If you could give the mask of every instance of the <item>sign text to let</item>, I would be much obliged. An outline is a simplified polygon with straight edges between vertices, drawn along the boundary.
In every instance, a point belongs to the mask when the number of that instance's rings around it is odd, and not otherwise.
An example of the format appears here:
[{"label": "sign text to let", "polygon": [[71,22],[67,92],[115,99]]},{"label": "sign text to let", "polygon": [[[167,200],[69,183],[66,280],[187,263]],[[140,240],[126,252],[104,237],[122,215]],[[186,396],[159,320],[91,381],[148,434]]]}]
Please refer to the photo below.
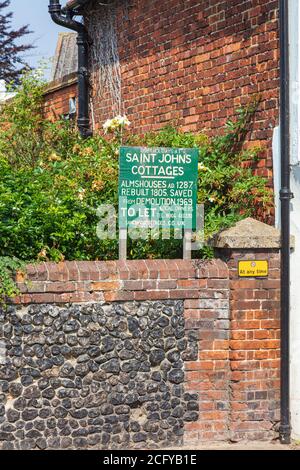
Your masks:
[{"label": "sign text to let", "polygon": [[137,147],[121,147],[120,153],[119,202],[119,225],[121,229],[132,228],[169,228],[191,230],[196,229],[197,182],[198,178],[198,167],[199,151],[194,149],[149,148]]}]

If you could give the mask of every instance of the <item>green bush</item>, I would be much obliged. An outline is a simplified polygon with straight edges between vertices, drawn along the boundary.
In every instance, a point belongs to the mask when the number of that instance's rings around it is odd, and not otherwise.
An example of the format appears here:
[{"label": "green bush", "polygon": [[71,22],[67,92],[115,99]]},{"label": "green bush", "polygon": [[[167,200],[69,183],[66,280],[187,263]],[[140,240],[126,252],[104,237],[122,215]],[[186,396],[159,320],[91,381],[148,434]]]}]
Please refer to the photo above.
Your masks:
[{"label": "green bush", "polygon": [[[101,241],[97,238],[96,229],[98,221],[96,210],[100,204],[112,204],[117,208],[118,192],[118,149],[120,145],[120,135],[108,139],[98,135],[83,141],[70,123],[63,121],[52,123],[42,117],[42,101],[43,85],[30,74],[23,78],[17,97],[1,109],[0,116],[0,256],[17,257],[22,260],[75,260],[114,259],[118,257],[118,240]],[[239,111],[236,120],[228,123],[223,134],[210,139],[203,135],[185,134],[171,127],[164,128],[160,132],[140,137],[125,134],[122,138],[125,145],[133,145],[179,147],[196,147],[200,149],[200,165],[198,203],[205,203],[205,229],[208,236],[246,216],[254,215],[259,211],[266,211],[271,204],[271,196],[264,179],[253,175],[252,169],[242,164],[246,160],[257,159],[258,150],[243,152],[242,144],[254,115],[257,103],[251,103],[248,107]],[[134,242],[129,241],[129,253],[131,258],[175,258],[181,256],[182,244],[179,240],[150,240]],[[194,256],[207,256],[210,251],[206,249]]]},{"label": "green bush", "polygon": [[13,297],[19,294],[19,291],[14,280],[17,273],[23,272],[25,267],[23,262],[14,257],[0,257],[0,306],[4,303],[7,297]]}]

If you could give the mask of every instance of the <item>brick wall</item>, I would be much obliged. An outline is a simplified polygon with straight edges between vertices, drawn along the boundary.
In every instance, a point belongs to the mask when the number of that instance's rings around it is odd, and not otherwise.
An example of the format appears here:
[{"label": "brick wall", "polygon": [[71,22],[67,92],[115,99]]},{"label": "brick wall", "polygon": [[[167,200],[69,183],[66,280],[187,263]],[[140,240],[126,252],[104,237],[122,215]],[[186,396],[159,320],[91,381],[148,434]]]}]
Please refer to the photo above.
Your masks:
[{"label": "brick wall", "polygon": [[[46,263],[28,266],[26,278],[19,276],[18,283],[21,293],[14,301],[14,305],[0,314],[0,324],[8,349],[8,362],[0,367],[0,379],[4,394],[4,414],[13,408],[16,399],[16,413],[9,412],[9,416],[18,421],[19,431],[14,430],[15,424],[4,419],[0,425],[0,439],[4,448],[35,448],[31,436],[38,435],[42,446],[57,448],[116,446],[161,446],[166,440],[177,445],[203,441],[254,439],[268,440],[277,436],[276,430],[279,408],[279,259],[278,250],[236,250],[223,252],[224,260],[198,261],[168,260]],[[107,395],[104,402],[110,406],[109,417],[102,416],[97,406],[82,416],[74,414],[72,407],[77,405],[77,400],[60,402],[71,392],[63,390],[74,385],[65,379],[64,370],[71,366],[79,373],[75,397],[91,386],[95,391],[104,366],[105,381],[120,389],[126,398],[129,391],[120,384],[125,358],[119,347],[104,362],[90,357],[90,339],[99,330],[99,345],[108,336],[125,338],[139,348],[136,354],[153,353],[155,365],[143,372],[132,370],[138,387],[146,381],[151,390],[159,372],[161,386],[170,398],[157,405],[151,405],[152,397],[147,395],[147,407],[135,404],[132,410],[126,408],[126,419],[118,416],[120,408],[114,409],[115,403],[110,403],[111,395]],[[262,280],[238,279],[237,264],[239,259],[263,259],[270,260],[270,277]],[[47,416],[53,431],[44,432],[40,417],[39,400],[32,400],[32,392],[43,398],[51,416]],[[30,408],[38,423],[30,427],[20,416],[23,406]],[[54,391],[44,397],[43,390],[45,379],[53,380]],[[113,431],[121,426],[122,438],[119,442]],[[74,323],[83,322],[76,330],[70,330],[71,338],[66,334]],[[104,438],[99,426],[95,432],[96,421],[100,425],[106,424]],[[11,391],[16,388],[21,389],[15,398]],[[67,403],[62,421],[58,416]],[[133,426],[139,413],[144,417]],[[144,357],[143,364],[149,368],[148,359]],[[63,344],[69,344],[76,349],[64,348]],[[79,434],[78,425],[86,429]],[[70,436],[69,426],[75,427]],[[22,387],[13,384],[21,381]],[[103,330],[106,321],[108,330]],[[111,428],[113,422],[119,426]],[[74,346],[79,341],[81,347]]]},{"label": "brick wall", "polygon": [[[229,262],[231,327],[230,355],[231,379],[231,397],[230,426],[233,440],[246,439],[260,440],[267,437],[272,438],[279,418],[280,382],[280,258],[277,250],[256,250],[251,253],[247,250],[239,250],[232,252],[228,252]],[[239,279],[237,270],[238,260],[269,260],[269,276],[265,279]]]},{"label": "brick wall", "polygon": [[[221,0],[167,0],[163,2],[156,0],[118,0],[115,29],[118,52],[114,51],[118,63],[106,63],[106,69],[111,68],[112,75],[119,66],[121,79],[105,87],[109,74],[106,70],[100,90],[99,79],[90,80],[94,85],[91,95],[93,103],[91,120],[99,129],[107,118],[121,111],[127,114],[132,123],[132,131],[140,133],[159,129],[168,124],[173,124],[185,131],[197,132],[202,131],[212,135],[218,132],[239,106],[247,103],[251,97],[260,95],[261,101],[247,145],[261,146],[260,160],[255,164],[255,173],[267,178],[271,187],[273,185],[272,140],[274,127],[278,124],[279,82],[278,0],[237,0],[228,2]],[[77,96],[76,77],[72,76],[59,83],[52,83],[45,95],[45,115],[54,120],[61,115],[68,113],[70,97]],[[123,109],[117,111],[111,96],[111,92],[120,94]],[[95,3],[91,11],[87,10],[86,19],[89,27],[89,17],[95,17]],[[97,38],[92,38],[90,56],[94,58],[93,44]],[[273,222],[274,210],[264,219]],[[95,74],[95,67],[91,65],[91,79]],[[107,50],[105,59],[112,54]],[[97,6],[104,9],[107,15],[107,7]]]},{"label": "brick wall", "polygon": [[44,94],[44,111],[45,117],[51,120],[55,120],[59,119],[63,115],[69,114],[69,100],[72,98],[77,98],[77,74],[71,74],[64,77],[63,79],[51,82],[47,87]]},{"label": "brick wall", "polygon": [[[273,129],[278,124],[278,103],[279,89],[277,0],[230,1],[216,0],[189,0],[184,2],[176,0],[158,1],[128,0],[119,2],[116,25],[122,81],[122,95],[124,110],[133,124],[133,129],[141,133],[158,129],[167,124],[173,123],[180,126],[182,130],[195,132],[207,130],[211,135],[218,131],[233,114],[234,109],[248,101],[249,97],[260,93],[262,100],[251,137],[252,142],[266,147],[256,172],[272,180],[272,162],[271,145]],[[107,93],[102,95],[97,88],[94,99],[94,110],[96,122],[100,125],[111,115],[111,100]]]},{"label": "brick wall", "polygon": [[185,307],[186,328],[196,331],[199,342],[199,355],[196,361],[186,363],[186,374],[187,388],[192,391],[198,393],[199,399],[199,421],[186,424],[185,438],[187,443],[194,442],[225,440],[230,439],[229,417],[230,405],[230,373],[229,350],[230,328],[229,295],[229,272],[226,264],[219,261],[219,265],[203,263],[199,268],[196,275],[202,288],[199,292],[198,298],[186,300]]}]

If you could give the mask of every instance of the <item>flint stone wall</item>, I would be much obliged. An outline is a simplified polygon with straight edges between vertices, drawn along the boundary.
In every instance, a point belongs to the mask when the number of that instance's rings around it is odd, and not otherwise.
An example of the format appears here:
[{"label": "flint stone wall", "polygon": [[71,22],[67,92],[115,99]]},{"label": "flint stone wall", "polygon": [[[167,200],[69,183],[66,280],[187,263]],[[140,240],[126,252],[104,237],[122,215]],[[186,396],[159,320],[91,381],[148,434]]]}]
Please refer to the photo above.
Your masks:
[{"label": "flint stone wall", "polygon": [[[280,350],[279,310],[280,302],[280,260],[277,248],[253,249],[239,246],[220,250],[222,258],[209,261],[160,260],[107,262],[84,262],[44,263],[27,267],[26,274],[16,277],[21,294],[0,312],[0,449],[70,449],[149,448],[198,444],[205,441],[269,440],[278,437]],[[245,260],[266,259],[269,263],[269,277],[262,279],[239,279],[238,262]]]},{"label": "flint stone wall", "polygon": [[7,340],[7,360],[0,372],[2,393],[0,439],[3,449],[98,448],[136,446],[181,444],[184,431],[184,423],[198,420],[198,395],[186,392],[184,386],[184,361],[196,360],[198,355],[197,332],[184,330],[184,301],[167,300],[146,302],[72,304],[63,306],[47,305],[33,305],[23,308],[12,306],[2,312],[0,318],[4,336]]}]

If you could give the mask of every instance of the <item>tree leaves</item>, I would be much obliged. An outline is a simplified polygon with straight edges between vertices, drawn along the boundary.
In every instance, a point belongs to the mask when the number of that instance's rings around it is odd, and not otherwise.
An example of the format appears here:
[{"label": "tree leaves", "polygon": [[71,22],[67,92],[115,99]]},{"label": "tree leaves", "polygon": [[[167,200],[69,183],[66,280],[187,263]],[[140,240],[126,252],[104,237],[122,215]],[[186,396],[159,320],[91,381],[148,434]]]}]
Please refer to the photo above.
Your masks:
[{"label": "tree leaves", "polygon": [[0,3],[0,79],[4,80],[8,84],[17,84],[24,69],[29,67],[24,59],[23,53],[33,48],[32,44],[22,44],[18,43],[18,40],[31,33],[28,25],[23,26],[16,30],[11,28],[11,21],[13,14],[12,12],[4,12],[10,5],[10,0],[6,0],[1,2]]}]

